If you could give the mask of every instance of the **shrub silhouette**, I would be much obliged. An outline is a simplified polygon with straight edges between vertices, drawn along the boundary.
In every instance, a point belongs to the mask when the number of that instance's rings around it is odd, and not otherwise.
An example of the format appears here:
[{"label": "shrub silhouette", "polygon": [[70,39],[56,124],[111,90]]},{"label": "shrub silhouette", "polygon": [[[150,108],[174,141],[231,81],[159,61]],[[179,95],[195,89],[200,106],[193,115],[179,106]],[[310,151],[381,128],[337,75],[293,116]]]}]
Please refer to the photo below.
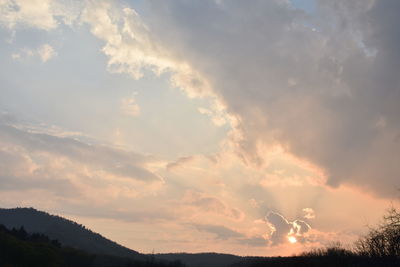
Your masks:
[{"label": "shrub silhouette", "polygon": [[333,257],[331,258],[348,257],[355,256],[354,252],[348,249],[344,248],[340,242],[335,242],[330,244],[326,247],[324,248],[316,248],[306,252],[301,253],[300,256],[307,257]]},{"label": "shrub silhouette", "polygon": [[383,218],[383,222],[375,228],[371,228],[368,234],[357,241],[355,245],[355,251],[360,255],[371,257],[389,257],[400,258],[400,212],[395,208],[393,206]]}]

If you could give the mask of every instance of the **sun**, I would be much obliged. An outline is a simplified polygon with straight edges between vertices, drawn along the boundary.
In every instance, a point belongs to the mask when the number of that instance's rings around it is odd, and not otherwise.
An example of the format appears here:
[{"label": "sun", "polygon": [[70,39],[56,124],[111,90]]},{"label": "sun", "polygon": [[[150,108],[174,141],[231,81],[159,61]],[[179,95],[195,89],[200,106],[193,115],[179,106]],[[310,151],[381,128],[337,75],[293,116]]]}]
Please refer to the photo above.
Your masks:
[{"label": "sun", "polygon": [[296,243],[297,241],[296,237],[292,236],[288,236],[288,241],[292,244]]}]

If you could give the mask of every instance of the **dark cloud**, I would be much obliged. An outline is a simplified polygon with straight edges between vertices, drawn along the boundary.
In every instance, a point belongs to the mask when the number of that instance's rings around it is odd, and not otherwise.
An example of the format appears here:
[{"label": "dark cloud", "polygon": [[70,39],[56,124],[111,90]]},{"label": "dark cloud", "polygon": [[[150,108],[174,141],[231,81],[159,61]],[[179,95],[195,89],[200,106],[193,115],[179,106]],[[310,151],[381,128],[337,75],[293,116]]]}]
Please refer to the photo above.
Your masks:
[{"label": "dark cloud", "polygon": [[308,232],[312,228],[307,223],[301,220],[296,220],[292,222],[289,221],[284,217],[280,214],[275,212],[270,212],[266,215],[265,219],[272,229],[269,240],[271,245],[278,245],[284,243],[288,243],[288,236],[294,236],[298,242],[304,242],[305,240],[304,234]]},{"label": "dark cloud", "polygon": [[357,184],[384,196],[397,195],[400,151],[399,133],[400,129],[400,78],[398,71],[400,64],[400,38],[397,15],[400,11],[399,1],[394,0],[372,1],[318,1],[315,15],[306,16],[304,12],[292,8],[282,1],[252,1],[252,5],[242,1],[165,1],[151,0],[149,6],[152,16],[145,17],[154,35],[160,43],[178,58],[183,58],[207,78],[216,94],[226,106],[228,112],[238,118],[239,123],[235,129],[241,133],[236,141],[238,151],[246,161],[261,164],[264,160],[257,147],[259,143],[269,145],[279,143],[284,145],[288,151],[303,159],[308,160],[322,167],[328,176],[328,184],[335,187],[344,182]]}]

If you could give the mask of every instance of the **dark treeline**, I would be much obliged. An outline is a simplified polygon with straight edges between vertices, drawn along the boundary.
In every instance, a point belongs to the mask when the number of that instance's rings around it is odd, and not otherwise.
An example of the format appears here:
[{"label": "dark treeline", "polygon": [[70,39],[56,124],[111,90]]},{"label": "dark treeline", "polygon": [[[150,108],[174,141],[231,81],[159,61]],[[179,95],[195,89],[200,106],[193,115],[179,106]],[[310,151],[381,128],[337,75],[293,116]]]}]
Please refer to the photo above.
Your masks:
[{"label": "dark treeline", "polygon": [[27,233],[23,227],[16,229],[14,228],[10,230],[0,224],[0,266],[37,267],[118,267],[185,267],[182,263],[178,261],[171,262],[156,260],[150,256],[145,260],[138,260],[127,258],[98,254],[94,254],[80,250],[63,246],[56,240],[52,240],[42,234],[35,233],[31,234]]},{"label": "dark treeline", "polygon": [[50,214],[46,212],[37,210],[33,208],[15,208],[13,209],[0,209],[0,224],[5,225],[8,229],[15,228],[19,229],[22,225],[28,233],[40,233],[52,239],[56,239],[64,246],[70,247],[96,254],[104,254],[137,259],[145,261],[146,257],[138,252],[127,248],[120,245],[115,242],[110,240],[80,224],[62,217]]},{"label": "dark treeline", "polygon": [[230,265],[229,267],[286,267],[321,267],[319,266],[328,267],[394,267],[398,267],[400,262],[393,260],[385,258],[371,258],[355,256],[338,257],[326,256],[311,257],[303,256],[292,256],[294,257],[268,258],[256,258],[244,259],[243,261]]},{"label": "dark treeline", "polygon": [[[359,239],[351,248],[345,249],[338,243],[332,245],[325,248],[317,248],[299,255],[290,257],[242,257],[233,255],[210,253],[189,254],[184,253],[146,255],[133,251],[128,254],[129,250],[87,229],[83,226],[57,216],[51,216],[45,213],[31,209],[16,209],[0,212],[0,239],[0,266],[41,267],[53,266],[68,267],[113,267],[180,267],[184,266],[193,267],[241,267],[306,266],[310,267],[317,266],[331,267],[336,266],[350,267],[363,266],[400,266],[400,212],[393,207],[383,218],[382,222],[377,226],[369,229],[369,233]],[[90,245],[96,246],[96,242],[102,243],[102,247],[97,244],[95,251],[85,249]],[[42,232],[36,233],[31,230],[44,228]],[[73,249],[68,243],[76,245]],[[8,227],[1,225],[3,221]],[[121,252],[127,256],[119,256]],[[56,229],[49,227],[56,225]],[[106,253],[98,252],[100,249]],[[49,237],[46,233],[53,234]]]},{"label": "dark treeline", "polygon": [[350,267],[367,266],[400,266],[400,212],[392,207],[383,218],[383,222],[376,227],[370,228],[369,233],[362,237],[354,244],[353,248],[347,249],[343,248],[339,243],[334,244],[325,248],[318,248],[301,254],[301,255],[291,257],[261,258],[253,257],[245,258],[241,261],[230,265],[230,267],[236,267],[291,266],[306,266],[311,267],[316,266],[333,267],[346,266]]},{"label": "dark treeline", "polygon": [[344,249],[340,247],[333,247],[335,246],[326,248],[313,250],[315,251],[308,252],[298,256],[286,257],[272,257],[268,258],[260,257],[246,257],[241,261],[228,266],[231,267],[266,267],[283,266],[306,267],[315,267],[319,266],[330,267],[361,267],[376,266],[389,267],[400,266],[400,262],[399,258],[393,257],[370,257],[357,254],[349,250]]}]

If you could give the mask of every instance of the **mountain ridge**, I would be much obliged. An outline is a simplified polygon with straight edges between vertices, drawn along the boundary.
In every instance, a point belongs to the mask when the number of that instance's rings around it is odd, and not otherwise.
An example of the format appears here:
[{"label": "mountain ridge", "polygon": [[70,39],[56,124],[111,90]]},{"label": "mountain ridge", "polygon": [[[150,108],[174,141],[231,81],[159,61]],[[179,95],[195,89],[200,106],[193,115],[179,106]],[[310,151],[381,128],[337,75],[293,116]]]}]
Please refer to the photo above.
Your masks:
[{"label": "mountain ridge", "polygon": [[47,213],[47,212],[38,210],[32,207],[18,207],[16,208],[0,208],[0,225],[4,225],[9,229],[22,227],[29,233],[40,233],[58,241],[64,246],[82,250],[90,253],[129,258],[139,260],[148,260],[153,258],[157,260],[176,261],[181,261],[189,267],[225,267],[243,258],[235,255],[215,253],[213,252],[205,253],[174,253],[152,254],[143,254],[131,249],[125,247],[111,240],[110,240],[78,223],[60,216]]},{"label": "mountain ridge", "polygon": [[144,259],[148,257],[136,251],[123,246],[111,240],[104,237],[100,234],[92,231],[84,226],[60,216],[50,214],[31,207],[29,208],[12,208],[8,209],[0,208],[0,223],[10,229],[23,227],[29,233],[39,233],[44,234],[50,238],[55,239],[62,243],[63,245],[93,253],[100,254],[106,254],[114,256],[125,257],[139,259]]}]

